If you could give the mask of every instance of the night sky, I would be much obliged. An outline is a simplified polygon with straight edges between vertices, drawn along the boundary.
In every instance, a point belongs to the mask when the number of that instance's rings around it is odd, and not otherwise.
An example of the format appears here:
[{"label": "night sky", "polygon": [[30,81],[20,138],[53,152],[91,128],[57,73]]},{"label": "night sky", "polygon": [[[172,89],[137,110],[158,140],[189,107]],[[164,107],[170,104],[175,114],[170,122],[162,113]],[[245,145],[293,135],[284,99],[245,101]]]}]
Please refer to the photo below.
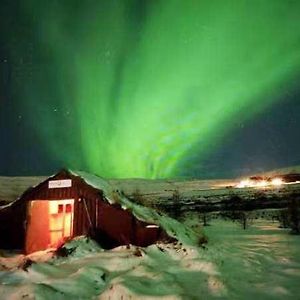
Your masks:
[{"label": "night sky", "polygon": [[225,0],[221,1],[201,0],[118,0],[95,1],[59,0],[46,1],[38,0],[0,0],[0,175],[48,175],[64,167],[84,170],[106,177],[170,178],[175,177],[228,178],[300,164],[300,0]]}]

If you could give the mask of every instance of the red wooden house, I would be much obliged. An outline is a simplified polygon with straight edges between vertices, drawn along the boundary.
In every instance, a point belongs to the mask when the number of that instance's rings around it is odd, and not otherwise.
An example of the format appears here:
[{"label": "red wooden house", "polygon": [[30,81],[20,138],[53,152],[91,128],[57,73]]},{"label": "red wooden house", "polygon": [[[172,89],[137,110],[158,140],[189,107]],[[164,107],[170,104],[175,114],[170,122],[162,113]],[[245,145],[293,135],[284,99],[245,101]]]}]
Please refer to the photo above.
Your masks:
[{"label": "red wooden house", "polygon": [[34,187],[29,189],[16,201],[0,209],[0,248],[21,249],[28,253],[49,248],[57,248],[66,240],[76,236],[89,235],[98,240],[103,247],[110,248],[120,245],[132,244],[140,246],[146,246],[155,242],[160,238],[163,231],[159,226],[136,217],[131,209],[127,209],[122,201],[122,195],[101,178],[87,173],[63,170]]}]

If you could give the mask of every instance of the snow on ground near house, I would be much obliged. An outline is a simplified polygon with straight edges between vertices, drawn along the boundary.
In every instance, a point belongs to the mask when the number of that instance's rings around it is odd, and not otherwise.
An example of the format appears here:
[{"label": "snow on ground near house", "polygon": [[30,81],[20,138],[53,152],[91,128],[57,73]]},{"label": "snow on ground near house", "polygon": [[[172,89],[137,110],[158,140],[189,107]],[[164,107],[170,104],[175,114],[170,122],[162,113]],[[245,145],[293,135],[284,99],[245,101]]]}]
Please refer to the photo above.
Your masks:
[{"label": "snow on ground near house", "polygon": [[270,221],[262,220],[255,221],[248,229],[243,230],[240,224],[216,220],[211,223],[212,226],[205,227],[205,231],[209,238],[209,243],[208,250],[203,255],[204,258],[214,262],[214,265],[221,275],[222,280],[227,291],[227,295],[228,299],[299,299],[300,291],[300,236],[291,235],[288,230],[278,228],[278,223]]},{"label": "snow on ground near house", "polygon": [[155,298],[166,299],[194,299],[203,293],[215,295],[223,294],[223,286],[212,263],[204,260],[198,260],[198,249],[190,247],[186,248],[178,244],[160,244],[141,249],[132,246],[128,250],[125,245],[109,251],[98,250],[81,255],[81,250],[67,258],[58,258],[42,263],[34,263],[25,272],[21,269],[5,270],[0,271],[1,292],[0,299],[142,299],[151,299]]},{"label": "snow on ground near house", "polygon": [[[214,220],[205,230],[209,240],[206,249],[198,249],[177,244],[153,245],[144,249],[120,247],[109,251],[104,251],[88,240],[84,240],[75,242],[77,249],[68,257],[51,259],[47,262],[34,263],[25,271],[21,269],[13,268],[13,259],[18,260],[21,255],[0,260],[2,266],[6,260],[10,261],[11,270],[1,269],[0,274],[0,299],[182,299],[299,299],[300,289],[300,237],[291,235],[285,230],[279,229],[276,223],[265,221],[257,222],[245,231],[238,224],[227,221]],[[51,251],[34,254],[30,259],[43,261],[51,256]]]}]

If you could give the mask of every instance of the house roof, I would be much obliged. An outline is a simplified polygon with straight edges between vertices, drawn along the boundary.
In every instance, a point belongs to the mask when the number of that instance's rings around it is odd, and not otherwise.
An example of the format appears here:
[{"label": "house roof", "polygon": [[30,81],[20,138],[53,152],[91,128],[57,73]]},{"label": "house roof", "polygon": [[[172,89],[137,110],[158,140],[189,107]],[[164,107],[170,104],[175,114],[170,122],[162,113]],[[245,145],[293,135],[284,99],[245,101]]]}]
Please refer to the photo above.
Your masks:
[{"label": "house roof", "polygon": [[81,177],[88,185],[92,186],[97,189],[102,190],[105,198],[111,204],[117,203],[120,204],[122,208],[130,210],[135,217],[140,220],[149,223],[153,223],[159,226],[165,230],[169,235],[185,243],[191,245],[197,245],[199,238],[193,230],[174,219],[158,213],[158,212],[153,209],[134,203],[107,181],[101,177],[88,173],[80,171],[73,171],[69,170],[69,172],[75,176]]},{"label": "house roof", "polygon": [[[105,199],[111,204],[117,203],[124,209],[130,210],[135,217],[140,220],[149,223],[156,224],[165,230],[167,234],[189,245],[196,245],[198,242],[198,237],[193,230],[185,226],[176,220],[161,214],[154,210],[134,203],[130,200],[114,186],[104,179],[98,176],[83,171],[65,170],[72,175],[80,177],[87,184],[103,192]],[[28,188],[33,187],[48,179],[50,177],[2,177],[0,188],[0,201],[2,196],[9,204],[4,207],[10,206],[13,202],[18,200],[21,196]]]}]

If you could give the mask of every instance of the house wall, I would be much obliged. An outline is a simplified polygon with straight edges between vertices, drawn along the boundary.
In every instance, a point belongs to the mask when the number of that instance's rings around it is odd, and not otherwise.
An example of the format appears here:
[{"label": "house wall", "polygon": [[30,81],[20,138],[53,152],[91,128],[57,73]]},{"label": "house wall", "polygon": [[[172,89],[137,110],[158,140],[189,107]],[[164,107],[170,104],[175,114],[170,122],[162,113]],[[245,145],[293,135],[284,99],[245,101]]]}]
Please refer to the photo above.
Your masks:
[{"label": "house wall", "polygon": [[[96,213],[99,200],[103,200],[103,196],[102,192],[91,187],[84,182],[80,177],[74,176],[65,171],[60,172],[60,173],[44,182],[25,195],[24,194],[23,200],[27,201],[36,200],[53,200],[74,199],[74,211],[73,236],[84,235],[91,233],[93,227],[96,227]],[[66,179],[72,179],[72,186],[63,188],[53,188],[49,189],[48,185],[51,180],[63,180]]]},{"label": "house wall", "polygon": [[[108,203],[104,199],[102,192],[88,185],[82,178],[73,175],[66,171],[61,172],[45,181],[37,186],[25,192],[19,201],[18,201],[8,210],[6,214],[0,213],[0,247],[4,245],[9,245],[9,248],[24,248],[25,242],[27,204],[33,200],[53,200],[74,199],[74,211],[73,236],[86,235],[90,235],[109,248],[119,245],[132,244],[146,246],[156,241],[159,235],[159,230],[155,228],[146,228],[147,224],[139,221],[134,217],[130,211],[124,210],[118,205],[112,205]],[[48,184],[50,180],[62,180],[65,179],[72,179],[72,186],[63,188],[48,188]],[[9,219],[13,216],[16,221],[3,228],[1,219]],[[1,235],[4,231],[5,239],[2,239]]]},{"label": "house wall", "polygon": [[120,245],[126,245],[133,244],[135,227],[135,219],[131,213],[127,210],[123,210],[120,206],[116,205],[111,205],[105,202],[101,202],[98,208],[98,221],[97,232],[100,238],[102,236],[102,243],[109,248],[115,246]]},{"label": "house wall", "polygon": [[23,249],[25,242],[25,237],[26,215],[26,203],[19,201],[14,203],[10,206],[0,211],[0,248],[5,249]]},{"label": "house wall", "polygon": [[148,224],[144,222],[137,220],[135,221],[134,244],[135,244],[142,247],[147,246],[154,243],[158,240],[160,239],[162,231],[159,227],[147,227]]}]

